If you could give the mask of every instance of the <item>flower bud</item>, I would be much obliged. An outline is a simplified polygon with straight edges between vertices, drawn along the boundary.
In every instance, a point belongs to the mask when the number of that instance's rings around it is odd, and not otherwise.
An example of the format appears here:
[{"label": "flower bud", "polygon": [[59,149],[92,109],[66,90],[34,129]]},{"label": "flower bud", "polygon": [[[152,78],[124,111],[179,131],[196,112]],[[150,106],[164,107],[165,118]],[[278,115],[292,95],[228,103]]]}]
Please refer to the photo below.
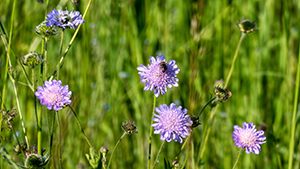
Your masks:
[{"label": "flower bud", "polygon": [[37,26],[36,26],[35,30],[34,30],[37,35],[39,35],[43,37],[48,37],[57,35],[59,32],[57,28],[58,27],[52,26],[46,26],[46,21],[43,21],[42,23]]},{"label": "flower bud", "polygon": [[30,54],[25,55],[22,59],[22,61],[25,66],[29,66],[29,67],[34,69],[36,66],[40,65],[43,61],[43,60],[40,54],[33,52],[28,53]]},{"label": "flower bud", "polygon": [[218,80],[220,81],[216,81],[214,87],[214,93],[216,97],[216,101],[224,102],[225,101],[229,100],[232,95],[232,94],[228,89],[224,89],[224,84],[223,80]]},{"label": "flower bud", "polygon": [[103,153],[107,153],[109,150],[104,146],[103,145],[100,149],[100,152]]}]

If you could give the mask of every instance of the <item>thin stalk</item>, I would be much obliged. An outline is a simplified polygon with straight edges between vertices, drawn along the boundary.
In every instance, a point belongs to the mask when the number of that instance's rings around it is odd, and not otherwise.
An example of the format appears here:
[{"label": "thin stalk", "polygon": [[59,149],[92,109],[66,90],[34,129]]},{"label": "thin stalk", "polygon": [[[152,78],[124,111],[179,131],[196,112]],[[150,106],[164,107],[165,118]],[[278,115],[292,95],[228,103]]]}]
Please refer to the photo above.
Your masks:
[{"label": "thin stalk", "polygon": [[150,129],[149,138],[149,142],[148,157],[148,169],[150,169],[151,157],[151,147],[152,139],[153,131],[153,127],[151,125],[153,124],[153,120],[152,119],[154,118],[154,114],[156,102],[156,97],[154,93],[153,108],[151,120]]},{"label": "thin stalk", "polygon": [[181,168],[182,169],[184,169],[187,162],[188,156],[188,152],[185,158],[184,162]]},{"label": "thin stalk", "polygon": [[[176,161],[178,157],[181,152],[184,148],[187,142],[191,136],[190,134],[189,136],[187,136],[184,143],[182,144],[181,149],[180,149],[175,157],[175,159]],[[216,96],[215,96],[213,97],[212,97],[200,111],[198,115],[199,118],[200,116],[204,110],[211,102],[215,100]]]},{"label": "thin stalk", "polygon": [[[211,125],[213,122],[214,118],[219,106],[219,104],[214,108],[209,120],[210,121],[207,126],[207,130],[205,136],[205,138],[202,144],[201,145],[200,157],[198,158],[202,159],[205,150],[207,146],[206,146],[211,129]],[[242,34],[240,38],[239,42],[237,46],[233,60],[231,66],[230,70],[227,76],[224,88],[226,88],[228,84],[231,77],[232,73],[234,69],[235,62],[237,58],[238,54],[238,52],[240,48],[242,41],[246,35],[247,34],[242,33]]]},{"label": "thin stalk", "polygon": [[90,147],[91,148],[96,152],[94,148],[91,144],[86,135],[78,118],[78,117],[73,108],[69,105],[68,107],[70,108],[74,115],[81,130],[81,131],[85,138]]},{"label": "thin stalk", "polygon": [[50,137],[50,157],[52,154],[52,149],[53,143],[53,139],[55,124],[55,113],[51,113],[50,111],[47,112],[52,114],[52,123]]},{"label": "thin stalk", "polygon": [[153,165],[152,169],[154,169],[158,162],[159,157],[162,150],[164,143],[165,145],[165,139],[162,143],[158,152],[155,160]]},{"label": "thin stalk", "polygon": [[58,112],[59,111],[56,111],[56,115],[58,127],[59,137],[58,143],[59,155],[59,164],[60,168],[64,168],[62,166],[62,160],[61,145],[61,127],[60,118]]},{"label": "thin stalk", "polygon": [[47,63],[47,54],[48,54],[47,50],[47,46],[48,38],[47,37],[44,38],[45,40],[44,44],[45,42],[44,47],[44,71],[45,75],[43,79],[44,79],[45,81],[46,77],[48,77],[48,71],[47,73],[48,68]]},{"label": "thin stalk", "polygon": [[[15,8],[16,0],[14,0],[13,3],[12,13],[11,17],[11,21],[9,37],[8,45],[7,50],[7,57],[5,67],[5,71],[3,83],[2,97],[1,101],[2,99],[1,106],[1,110],[3,110],[4,106],[5,97],[6,85],[8,70],[8,63],[11,67],[10,56],[10,52],[11,44],[12,34],[14,18],[15,12]],[[1,128],[2,130],[3,113],[1,113],[0,122],[0,137],[2,133]]]},{"label": "thin stalk", "polygon": [[15,79],[14,81],[13,77],[10,76],[11,81],[12,81],[15,94],[16,98],[17,106],[21,122],[23,130],[25,136],[25,140],[27,145],[27,148],[29,148],[29,144],[28,137],[27,137],[25,125],[22,117],[22,114],[19,102],[18,95],[16,87]]},{"label": "thin stalk", "polygon": [[232,74],[233,70],[234,70],[235,62],[237,58],[239,49],[240,49],[241,44],[243,40],[246,35],[247,34],[243,33],[242,34],[241,36],[236,50],[235,53],[231,66],[230,70],[226,79],[226,80],[224,88],[227,88],[228,84]]},{"label": "thin stalk", "polygon": [[288,168],[291,169],[293,164],[294,145],[295,143],[295,136],[296,118],[297,111],[298,99],[299,92],[300,74],[300,43],[299,45],[298,62],[297,69],[297,73],[296,82],[295,91],[294,102],[293,113],[291,127],[291,133],[289,147],[289,157]]},{"label": "thin stalk", "polygon": [[[0,32],[1,38],[5,47],[5,48],[8,53],[8,42],[9,40],[5,37],[7,37],[7,33],[5,32],[4,27],[1,21],[0,22]],[[32,91],[34,91],[32,87],[32,85],[30,81],[27,73],[26,72],[24,67],[19,58],[17,58],[19,64],[21,65],[22,71],[28,83],[28,85]],[[11,48],[10,50],[10,53],[14,56],[15,56],[14,52]]]},{"label": "thin stalk", "polygon": [[[59,71],[63,65],[63,62],[67,54],[75,39],[80,29],[82,24],[80,24],[74,33],[70,41],[68,46],[65,51],[61,57],[60,61],[59,62],[56,67],[56,68],[53,72],[51,77],[49,79],[51,82],[53,78],[56,74],[58,70]],[[92,0],[89,0],[88,4],[82,17],[82,19],[84,19],[86,15],[88,10],[89,10]]]},{"label": "thin stalk", "polygon": [[232,169],[235,169],[237,165],[238,161],[242,151],[242,148],[240,148],[237,158],[234,165]]},{"label": "thin stalk", "polygon": [[[63,46],[64,33],[64,29],[62,29],[61,35],[61,39],[59,51],[59,56],[62,57],[61,55]],[[57,69],[57,79],[59,79],[59,77],[60,69]],[[60,67],[61,62],[59,62],[57,66],[58,67]]]},{"label": "thin stalk", "polygon": [[115,146],[110,157],[109,164],[108,162],[107,169],[109,169],[109,167],[111,163],[114,153],[118,145],[125,136],[127,133],[128,132],[124,132],[123,134],[118,141]]},{"label": "thin stalk", "polygon": [[211,102],[215,100],[216,96],[215,96],[211,98],[201,110],[198,115],[199,118],[200,116],[204,110]]}]

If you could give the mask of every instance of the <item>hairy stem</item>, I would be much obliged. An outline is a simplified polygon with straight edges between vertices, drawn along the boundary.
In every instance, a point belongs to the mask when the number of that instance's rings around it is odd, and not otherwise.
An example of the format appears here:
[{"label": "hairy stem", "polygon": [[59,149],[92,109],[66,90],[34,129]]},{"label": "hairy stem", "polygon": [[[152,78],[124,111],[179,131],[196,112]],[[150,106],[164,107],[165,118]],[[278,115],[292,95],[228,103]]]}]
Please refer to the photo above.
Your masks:
[{"label": "hairy stem", "polygon": [[114,148],[110,157],[109,164],[108,162],[107,169],[109,169],[113,156],[116,149],[118,145],[125,136],[127,133],[128,132],[124,132],[123,134],[117,142]]},{"label": "hairy stem", "polygon": [[152,139],[153,131],[153,127],[151,127],[152,123],[153,125],[153,121],[152,119],[154,118],[154,114],[156,102],[156,97],[154,93],[153,107],[151,120],[149,137],[149,142],[148,157],[148,169],[150,169],[151,157],[151,147]]},{"label": "hairy stem", "polygon": [[153,165],[152,169],[154,169],[158,162],[159,157],[162,150],[164,143],[165,145],[165,139],[162,143],[158,152],[155,160]]}]

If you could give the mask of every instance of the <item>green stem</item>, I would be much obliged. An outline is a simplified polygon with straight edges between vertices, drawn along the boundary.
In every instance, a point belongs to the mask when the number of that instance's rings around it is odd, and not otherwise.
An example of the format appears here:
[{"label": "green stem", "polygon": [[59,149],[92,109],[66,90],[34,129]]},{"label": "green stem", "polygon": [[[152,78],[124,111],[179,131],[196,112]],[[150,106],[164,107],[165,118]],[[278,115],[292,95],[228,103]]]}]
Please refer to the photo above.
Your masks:
[{"label": "green stem", "polygon": [[[293,164],[293,160],[295,136],[296,118],[298,102],[299,89],[300,75],[300,52],[299,50],[298,56],[297,74],[296,81],[295,91],[294,102],[293,113],[291,127],[291,133],[289,147],[289,157],[288,168],[291,169]],[[299,49],[300,49],[300,43],[299,45]]]},{"label": "green stem", "polygon": [[50,157],[52,155],[52,151],[53,141],[54,130],[55,124],[55,113],[53,113],[49,111],[47,112],[50,113],[51,113],[52,117],[52,124],[51,128],[50,141]]},{"label": "green stem", "polygon": [[[62,53],[63,44],[64,34],[64,29],[62,29],[61,38],[60,46],[59,51],[59,55],[62,59],[61,53]],[[59,77],[60,69],[57,69],[57,79],[59,79]],[[60,61],[57,66],[58,67],[60,67],[60,64],[63,62]]]},{"label": "green stem", "polygon": [[96,152],[94,148],[91,144],[86,135],[83,129],[78,117],[73,108],[69,105],[69,107],[73,113],[81,130],[81,131],[85,138],[90,147],[91,148]]},{"label": "green stem", "polygon": [[[5,71],[3,83],[2,97],[1,101],[2,99],[1,105],[1,109],[3,112],[5,97],[6,85],[8,70],[8,63],[11,67],[10,56],[10,51],[12,35],[13,25],[15,12],[15,8],[16,0],[14,0],[13,3],[13,5],[11,19],[10,31],[8,44],[7,53],[7,57],[5,67]],[[1,113],[0,122],[0,137],[2,133],[2,125],[3,117],[3,113]]]},{"label": "green stem", "polygon": [[[63,65],[63,62],[69,50],[72,45],[74,40],[75,40],[75,38],[77,35],[80,29],[82,24],[80,24],[73,35],[71,40],[70,41],[68,46],[65,51],[61,57],[60,61],[59,62],[56,67],[56,68],[52,74],[52,75],[49,79],[51,82],[53,78],[56,74],[58,70],[59,71]],[[82,17],[82,19],[84,19],[86,15],[88,10],[89,10],[92,0],[89,0],[89,2]]]},{"label": "green stem", "polygon": [[242,151],[242,148],[240,148],[237,158],[234,165],[232,169],[235,169],[237,165],[238,161]]},{"label": "green stem", "polygon": [[232,63],[230,70],[226,79],[225,85],[224,88],[227,88],[228,84],[232,74],[233,70],[234,70],[235,62],[237,58],[239,49],[240,49],[241,44],[243,40],[246,35],[247,34],[243,33],[242,34],[241,36],[237,47],[235,53]]},{"label": "green stem", "polygon": [[15,94],[16,98],[17,106],[21,122],[23,130],[25,136],[25,140],[27,145],[27,148],[29,148],[29,144],[28,137],[27,137],[25,125],[22,117],[22,114],[19,102],[18,95],[16,87],[15,79],[14,81],[13,77],[10,76],[11,81],[12,81]]},{"label": "green stem", "polygon": [[152,169],[154,169],[158,162],[159,157],[162,150],[163,146],[165,142],[165,139],[162,143],[158,152],[155,160],[153,165]]},{"label": "green stem", "polygon": [[[181,148],[175,157],[175,159],[176,161],[178,157],[181,152],[184,148],[187,142],[191,136],[190,134],[189,136],[186,137],[188,138],[186,138],[184,143],[182,144]],[[201,110],[198,115],[199,118],[200,116],[204,110],[211,102],[215,100],[216,96],[215,96],[211,98]]]},{"label": "green stem", "polygon": [[152,119],[154,118],[154,114],[156,102],[156,97],[154,93],[153,108],[151,120],[150,129],[149,138],[149,142],[148,157],[148,167],[146,168],[150,169],[151,157],[151,147],[152,139],[153,131],[153,127],[151,125],[153,124],[153,120]]},{"label": "green stem", "polygon": [[187,162],[188,157],[188,153],[187,153],[183,164],[181,168],[182,169],[184,169]]},{"label": "green stem", "polygon": [[48,77],[48,71],[47,73],[48,68],[47,63],[47,46],[48,38],[47,37],[43,38],[45,39],[44,46],[44,71],[45,75],[44,78],[45,81],[46,77]]},{"label": "green stem", "polygon": [[184,143],[182,144],[181,149],[180,149],[175,157],[175,160],[177,160],[179,155],[182,151],[187,143],[187,142],[191,136],[191,133],[188,137],[187,135],[187,138],[186,138]]},{"label": "green stem", "polygon": [[216,96],[215,96],[211,98],[201,110],[198,115],[199,118],[200,116],[204,110],[211,102],[215,100]]},{"label": "green stem", "polygon": [[61,145],[61,127],[60,118],[58,112],[59,111],[56,111],[56,115],[58,127],[58,131],[59,135],[58,143],[59,157],[59,165],[61,169],[63,168],[62,165],[62,160]]},{"label": "green stem", "polygon": [[107,169],[109,169],[109,167],[111,163],[114,153],[118,145],[125,136],[127,133],[128,132],[124,132],[123,134],[118,141],[115,146],[110,157],[109,164],[108,162]]},{"label": "green stem", "polygon": [[[213,122],[214,118],[219,106],[219,104],[214,108],[209,120],[211,121],[206,125],[207,130],[205,136],[205,138],[202,144],[200,149],[201,149],[199,158],[202,159],[205,150],[207,146],[206,146],[211,129],[211,125]],[[235,53],[231,66],[230,70],[227,76],[226,81],[224,88],[226,88],[228,84],[231,77],[232,73],[234,69],[235,62],[237,58],[238,54],[238,52],[240,48],[242,41],[246,35],[247,34],[242,33],[237,47]]]}]

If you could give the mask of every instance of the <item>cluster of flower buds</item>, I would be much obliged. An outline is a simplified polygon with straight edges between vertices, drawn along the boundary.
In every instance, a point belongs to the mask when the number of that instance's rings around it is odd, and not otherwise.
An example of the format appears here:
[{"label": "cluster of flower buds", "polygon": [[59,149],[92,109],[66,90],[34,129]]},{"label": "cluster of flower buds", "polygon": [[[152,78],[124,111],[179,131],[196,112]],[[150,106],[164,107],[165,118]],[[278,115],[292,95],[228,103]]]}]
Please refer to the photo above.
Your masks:
[{"label": "cluster of flower buds", "polygon": [[33,146],[31,146],[30,150],[25,152],[26,157],[25,162],[25,168],[33,169],[37,168],[41,168],[47,164],[49,160],[50,156],[48,154],[44,155],[43,154],[45,151],[43,148],[42,151],[41,155],[37,153],[37,147]]},{"label": "cluster of flower buds", "polygon": [[36,27],[34,31],[37,35],[39,35],[43,37],[49,37],[57,35],[59,32],[59,31],[56,26],[48,26],[46,25],[46,21],[44,21],[37,26]]},{"label": "cluster of flower buds", "polygon": [[240,22],[236,24],[242,33],[244,33],[248,34],[254,32],[254,31],[260,29],[256,27],[256,25],[255,21],[250,22],[252,21],[245,19],[244,20],[244,16],[241,21],[238,21]]},{"label": "cluster of flower buds", "polygon": [[35,68],[43,62],[43,60],[40,54],[34,52],[30,52],[30,53],[26,55],[22,58],[21,57],[22,62],[24,65],[34,69]]},{"label": "cluster of flower buds", "polygon": [[229,100],[232,95],[232,94],[228,89],[224,89],[224,84],[223,80],[218,80],[220,81],[216,81],[214,87],[214,93],[216,97],[216,100],[214,101],[220,102],[224,102],[228,100]]}]

